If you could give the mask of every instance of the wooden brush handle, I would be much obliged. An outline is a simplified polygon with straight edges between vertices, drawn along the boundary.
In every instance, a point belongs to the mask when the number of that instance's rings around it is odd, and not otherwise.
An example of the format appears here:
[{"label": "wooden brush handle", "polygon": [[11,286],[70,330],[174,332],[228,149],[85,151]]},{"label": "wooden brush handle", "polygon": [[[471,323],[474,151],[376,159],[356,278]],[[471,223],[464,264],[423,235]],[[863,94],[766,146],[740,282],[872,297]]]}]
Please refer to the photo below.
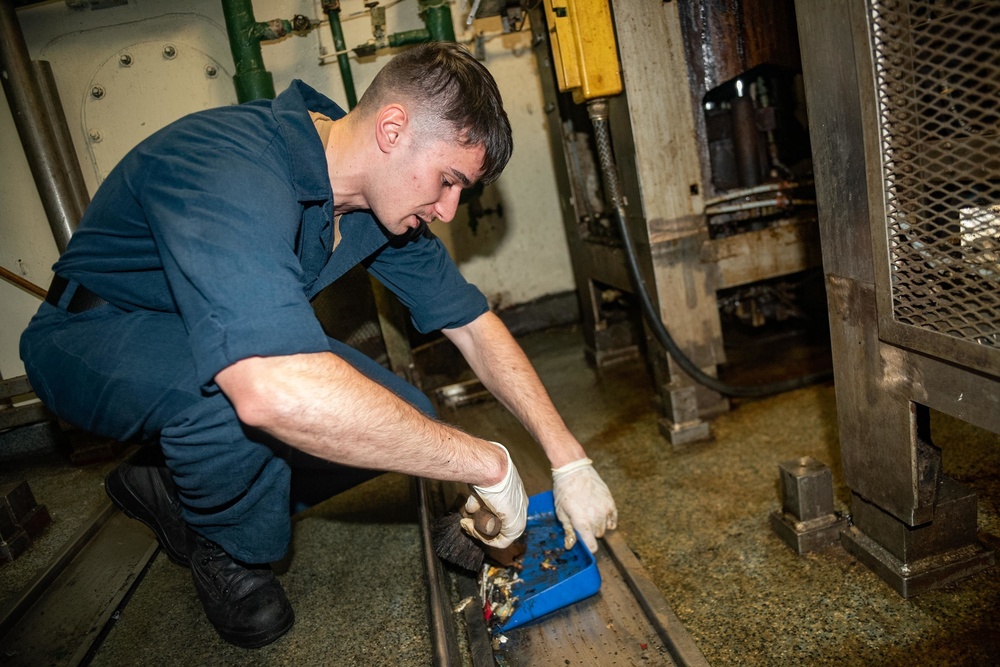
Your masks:
[{"label": "wooden brush handle", "polygon": [[482,535],[488,539],[492,539],[500,533],[501,527],[501,522],[499,518],[487,509],[481,508],[472,514],[473,523],[477,531]]}]

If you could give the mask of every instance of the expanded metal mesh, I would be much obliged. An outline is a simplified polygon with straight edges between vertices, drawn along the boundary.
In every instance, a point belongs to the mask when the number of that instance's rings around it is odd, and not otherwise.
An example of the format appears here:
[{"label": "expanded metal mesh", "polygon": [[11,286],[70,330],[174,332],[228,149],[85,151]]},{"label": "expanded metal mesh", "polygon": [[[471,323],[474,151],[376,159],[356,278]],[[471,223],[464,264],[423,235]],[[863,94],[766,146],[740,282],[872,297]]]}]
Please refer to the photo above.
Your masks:
[{"label": "expanded metal mesh", "polygon": [[1000,71],[1000,3],[951,0],[874,0],[870,3],[885,196],[893,313],[898,322],[990,346],[1000,346],[1000,108],[997,94]]}]

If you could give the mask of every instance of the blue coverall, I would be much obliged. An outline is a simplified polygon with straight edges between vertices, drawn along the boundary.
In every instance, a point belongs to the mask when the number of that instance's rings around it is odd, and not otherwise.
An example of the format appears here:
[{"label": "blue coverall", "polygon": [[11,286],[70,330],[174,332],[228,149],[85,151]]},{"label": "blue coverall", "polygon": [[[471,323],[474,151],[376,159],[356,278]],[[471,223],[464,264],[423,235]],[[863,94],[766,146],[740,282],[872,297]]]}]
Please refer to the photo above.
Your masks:
[{"label": "blue coverall", "polygon": [[[440,241],[429,234],[404,242],[390,236],[367,211],[345,214],[340,221],[341,241],[333,252],[333,198],[324,148],[308,111],[340,119],[345,111],[304,83],[297,81],[275,99],[203,111],[184,117],[146,139],[126,155],[100,187],[54,272],[70,282],[56,307],[44,302],[21,338],[21,356],[35,394],[59,417],[87,431],[120,440],[158,440],[177,484],[187,522],[239,560],[258,564],[283,558],[290,540],[291,461],[310,458],[240,423],[230,402],[213,381],[217,372],[246,357],[333,352],[426,413],[434,413],[424,394],[352,348],[326,336],[310,304],[310,298],[360,262],[408,306],[414,326],[421,332],[466,325],[489,308],[484,295],[463,279]],[[110,303],[72,315],[65,308],[80,284]],[[346,483],[331,478],[331,492]],[[340,469],[348,479],[359,472]]]}]

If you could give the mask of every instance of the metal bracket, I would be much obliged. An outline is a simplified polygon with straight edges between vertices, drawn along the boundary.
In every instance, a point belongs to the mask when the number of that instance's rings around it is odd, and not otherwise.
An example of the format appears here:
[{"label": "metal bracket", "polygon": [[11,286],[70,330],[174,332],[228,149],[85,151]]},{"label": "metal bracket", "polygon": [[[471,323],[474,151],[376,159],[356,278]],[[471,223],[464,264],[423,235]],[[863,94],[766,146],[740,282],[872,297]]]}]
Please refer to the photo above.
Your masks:
[{"label": "metal bracket", "polygon": [[773,511],[770,516],[771,526],[780,538],[800,555],[825,548],[837,543],[839,534],[847,524],[846,520],[834,511],[833,500],[832,473],[827,465],[811,457],[807,456],[779,464],[781,483],[782,509]]}]

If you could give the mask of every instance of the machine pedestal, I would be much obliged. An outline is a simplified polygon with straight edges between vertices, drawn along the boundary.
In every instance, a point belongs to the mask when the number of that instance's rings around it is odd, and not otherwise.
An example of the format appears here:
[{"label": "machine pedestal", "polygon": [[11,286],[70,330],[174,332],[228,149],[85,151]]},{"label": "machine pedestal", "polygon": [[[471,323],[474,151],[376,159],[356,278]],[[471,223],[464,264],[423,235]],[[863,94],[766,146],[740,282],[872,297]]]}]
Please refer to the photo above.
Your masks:
[{"label": "machine pedestal", "polygon": [[855,493],[852,502],[853,526],[841,533],[841,542],[848,551],[877,574],[905,598],[940,587],[990,566],[995,562],[995,554],[977,541],[977,499],[975,493],[945,476],[939,486],[933,521],[911,527]]},{"label": "machine pedestal", "polygon": [[621,362],[641,358],[640,348],[635,342],[636,336],[632,322],[627,320],[614,322],[599,320],[592,315],[584,317],[584,327],[585,353],[589,363],[598,368],[603,368]]},{"label": "machine pedestal", "polygon": [[800,555],[825,548],[837,542],[839,533],[847,523],[834,509],[832,473],[829,467],[811,457],[806,456],[779,464],[781,486],[782,508],[770,514],[770,522],[773,530],[786,544]]},{"label": "machine pedestal", "polygon": [[666,418],[660,418],[658,422],[660,435],[667,439],[674,446],[679,446],[708,441],[711,437],[709,422],[699,420],[690,422],[678,423]]},{"label": "machine pedestal", "polygon": [[[729,409],[728,400],[718,394],[698,385],[672,382],[660,385],[659,397],[664,416],[659,419],[659,433],[675,447],[706,441],[712,439],[708,421]],[[668,366],[664,358],[663,367]]]}]

